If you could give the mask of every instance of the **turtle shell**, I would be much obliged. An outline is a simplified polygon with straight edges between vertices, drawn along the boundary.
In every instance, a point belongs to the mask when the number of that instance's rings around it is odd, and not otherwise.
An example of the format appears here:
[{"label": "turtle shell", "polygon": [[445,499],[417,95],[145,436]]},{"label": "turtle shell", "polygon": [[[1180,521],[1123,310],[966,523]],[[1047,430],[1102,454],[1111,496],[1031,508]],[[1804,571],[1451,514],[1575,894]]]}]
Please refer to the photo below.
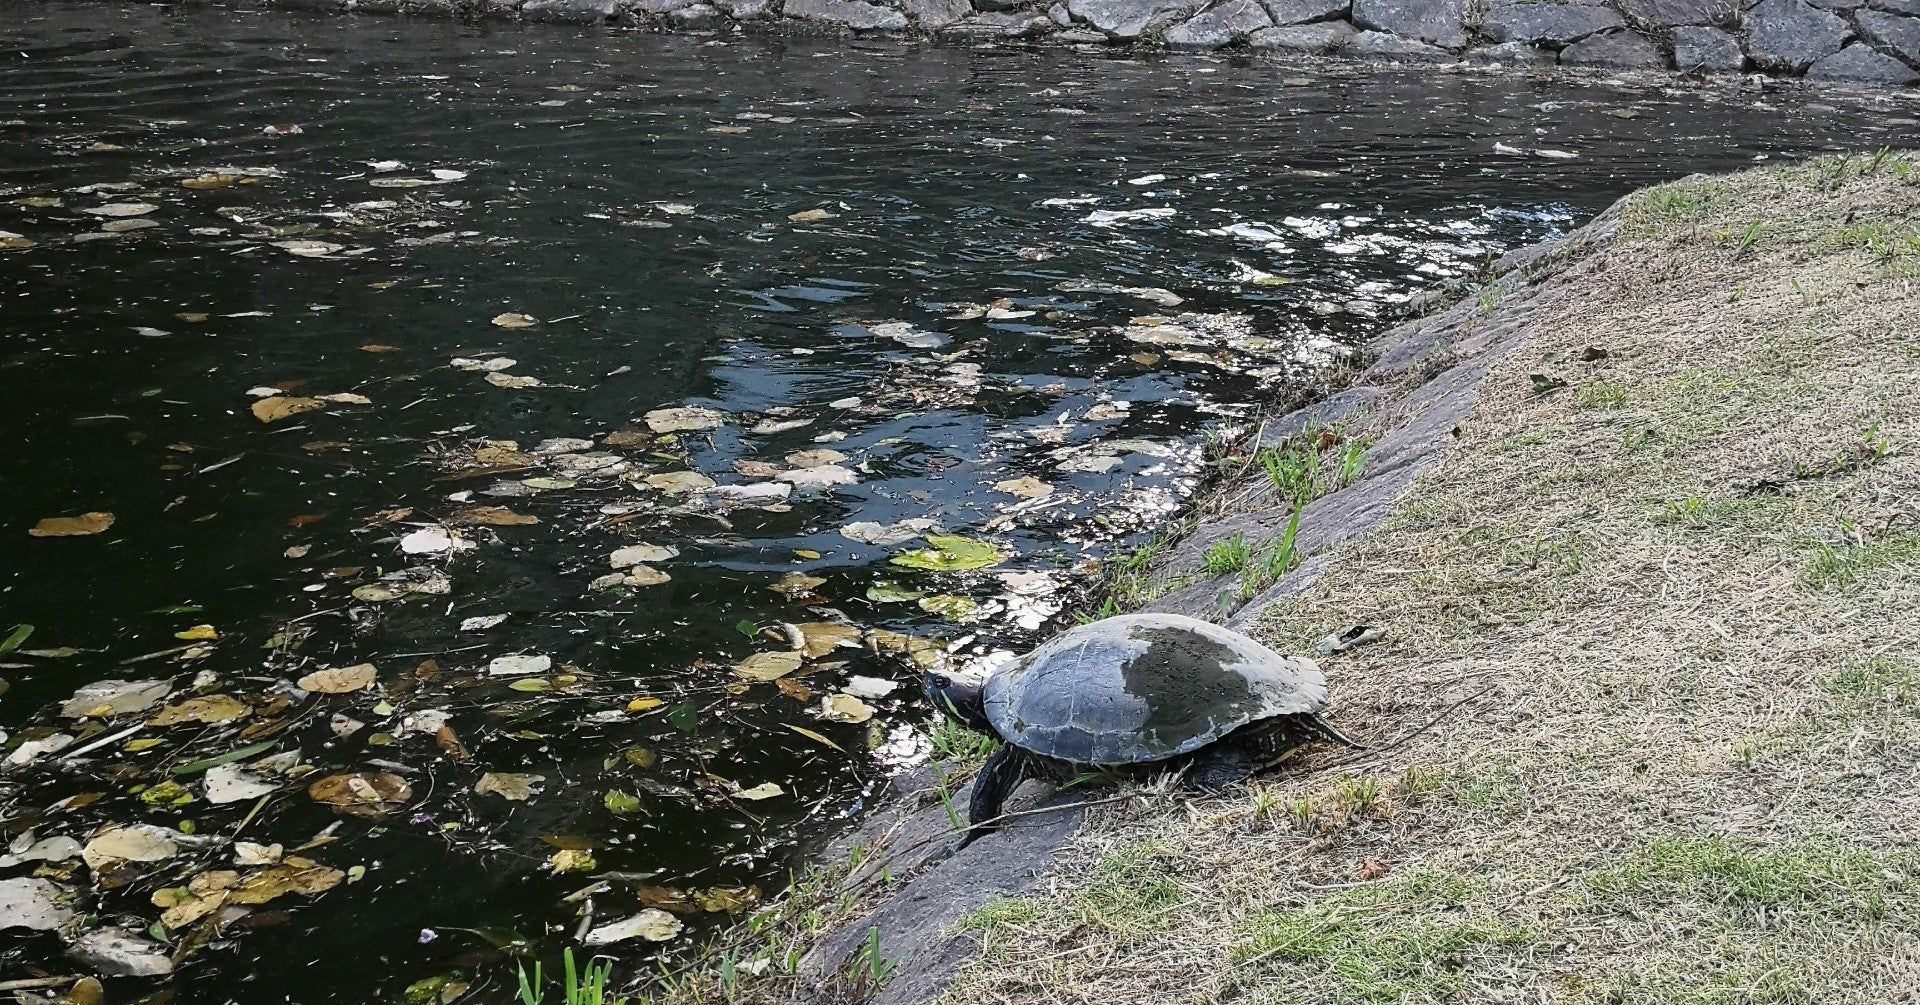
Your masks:
[{"label": "turtle shell", "polygon": [[1116,765],[1158,761],[1191,752],[1250,722],[1276,716],[1316,712],[1325,702],[1325,678],[1312,660],[1285,657],[1239,633],[1189,617],[1166,613],[1118,616],[1064,631],[985,683],[983,708],[1001,738],[1034,754],[1084,765]]}]

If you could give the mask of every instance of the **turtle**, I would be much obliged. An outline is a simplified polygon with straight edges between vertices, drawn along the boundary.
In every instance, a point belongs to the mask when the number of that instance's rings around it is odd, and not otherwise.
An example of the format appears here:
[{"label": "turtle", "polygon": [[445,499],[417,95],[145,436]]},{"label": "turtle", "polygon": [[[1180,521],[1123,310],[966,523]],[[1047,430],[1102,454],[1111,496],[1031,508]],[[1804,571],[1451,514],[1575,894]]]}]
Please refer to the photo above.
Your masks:
[{"label": "turtle", "polygon": [[931,672],[923,676],[923,691],[934,705],[967,726],[1003,741],[981,770],[969,805],[969,826],[961,847],[991,831],[1005,801],[1025,777],[1065,779],[1090,771],[1184,768],[1183,785],[1201,791],[1217,791],[1245,778],[1307,740],[1318,738],[1359,747],[1318,715],[1328,693],[1323,673],[1311,659],[1284,656],[1237,632],[1183,615],[1150,613],[1117,616],[1067,629],[1000,671],[981,679]]}]

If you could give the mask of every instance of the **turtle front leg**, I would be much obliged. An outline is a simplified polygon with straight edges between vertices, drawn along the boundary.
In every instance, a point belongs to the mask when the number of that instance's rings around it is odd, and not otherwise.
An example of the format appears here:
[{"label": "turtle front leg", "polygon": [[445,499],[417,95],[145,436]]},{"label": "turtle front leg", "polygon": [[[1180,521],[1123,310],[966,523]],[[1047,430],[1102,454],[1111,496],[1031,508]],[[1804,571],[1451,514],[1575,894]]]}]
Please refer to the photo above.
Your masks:
[{"label": "turtle front leg", "polygon": [[1181,781],[1182,786],[1190,790],[1210,794],[1219,792],[1250,777],[1259,766],[1259,761],[1247,744],[1230,740],[1212,745],[1194,754]]},{"label": "turtle front leg", "polygon": [[1005,801],[1031,772],[1029,760],[1025,753],[1010,744],[1003,743],[989,758],[976,777],[969,807],[969,826],[957,848],[964,848],[975,840],[997,829],[999,824],[986,822],[1000,815]]}]

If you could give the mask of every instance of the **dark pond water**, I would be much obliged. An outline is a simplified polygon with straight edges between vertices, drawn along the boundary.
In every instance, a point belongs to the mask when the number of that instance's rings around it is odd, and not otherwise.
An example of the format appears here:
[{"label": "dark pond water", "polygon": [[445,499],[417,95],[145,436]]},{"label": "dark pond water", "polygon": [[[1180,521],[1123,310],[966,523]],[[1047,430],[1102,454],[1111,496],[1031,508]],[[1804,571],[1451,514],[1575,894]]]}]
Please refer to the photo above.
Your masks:
[{"label": "dark pond water", "polygon": [[[1573,226],[1628,189],[1688,172],[1911,138],[1912,119],[1826,100],[1657,93],[1422,73],[1312,76],[1265,64],[685,37],[50,3],[17,9],[0,37],[0,413],[12,437],[0,475],[0,628],[32,626],[3,656],[5,881],[42,877],[100,924],[170,941],[176,974],[126,982],[123,998],[174,988],[185,1002],[370,1003],[450,972],[505,998],[503,940],[551,954],[580,932],[664,903],[687,928],[652,952],[680,951],[782,877],[803,844],[855,811],[889,765],[926,756],[913,662],[1021,649],[1063,617],[1077,570],[1169,521],[1198,473],[1203,430],[1238,420],[1381,327],[1396,302],[1501,250]],[[59,935],[13,928],[0,943],[0,976],[79,973]],[[40,519],[112,513],[99,534],[34,536]],[[234,866],[236,837],[315,864]],[[85,863],[47,838],[95,842]]]}]

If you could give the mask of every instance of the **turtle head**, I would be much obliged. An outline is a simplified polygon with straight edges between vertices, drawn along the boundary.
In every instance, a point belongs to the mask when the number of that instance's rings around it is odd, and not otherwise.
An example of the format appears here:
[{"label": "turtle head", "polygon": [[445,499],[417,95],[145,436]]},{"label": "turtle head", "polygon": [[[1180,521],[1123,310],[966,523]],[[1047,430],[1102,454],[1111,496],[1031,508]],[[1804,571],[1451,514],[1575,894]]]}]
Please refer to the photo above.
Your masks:
[{"label": "turtle head", "polygon": [[971,729],[990,735],[995,733],[986,715],[984,704],[984,678],[966,677],[939,672],[927,672],[922,679],[922,689],[931,705]]}]

